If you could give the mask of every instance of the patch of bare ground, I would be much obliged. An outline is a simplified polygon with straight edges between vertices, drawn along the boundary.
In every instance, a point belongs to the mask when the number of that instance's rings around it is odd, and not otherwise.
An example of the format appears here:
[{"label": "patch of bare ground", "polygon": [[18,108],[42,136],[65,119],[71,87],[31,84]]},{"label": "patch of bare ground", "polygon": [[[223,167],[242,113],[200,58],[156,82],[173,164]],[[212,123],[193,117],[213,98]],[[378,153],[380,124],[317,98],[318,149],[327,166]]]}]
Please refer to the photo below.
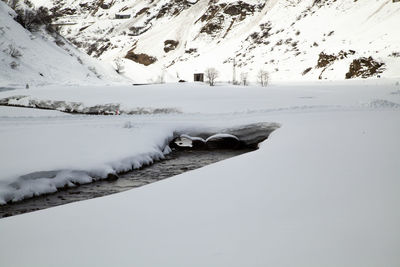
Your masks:
[{"label": "patch of bare ground", "polygon": [[[110,48],[111,44],[109,39],[102,39],[98,40],[95,40],[97,41],[93,43],[88,46],[86,50],[87,50],[87,54],[97,58],[101,56],[105,51]],[[78,44],[82,47],[83,43]]]},{"label": "patch of bare ground", "polygon": [[179,41],[173,40],[168,40],[164,41],[164,51],[167,53],[171,51],[171,50],[175,50],[179,43]]},{"label": "patch of bare ground", "polygon": [[157,58],[153,57],[143,53],[137,54],[132,50],[131,50],[126,54],[125,58],[129,59],[137,63],[147,66],[152,64],[157,61]]},{"label": "patch of bare ground", "polygon": [[312,70],[312,67],[308,67],[310,68],[305,69],[302,73],[303,77],[305,75]]},{"label": "patch of bare ground", "polygon": [[320,53],[316,67],[317,68],[322,68],[322,70],[319,76],[319,79],[322,79],[322,75],[328,67],[338,60],[342,60],[347,57],[356,53],[354,52],[356,51],[352,50],[344,51],[342,50],[337,53],[339,54],[327,54],[323,52]]},{"label": "patch of bare ground", "polygon": [[206,24],[201,28],[200,33],[205,33],[214,36],[223,30],[225,21],[231,21],[225,32],[224,36],[226,36],[233,26],[234,24],[244,20],[247,16],[252,15],[256,12],[261,10],[265,4],[253,5],[247,3],[242,1],[239,1],[228,4],[226,3],[216,4],[215,1],[210,1],[208,9],[206,11],[196,22],[206,22]]},{"label": "patch of bare ground", "polygon": [[168,15],[171,16],[177,16],[184,10],[190,7],[192,4],[185,0],[171,0],[173,1],[168,1],[168,3],[164,4],[160,9],[156,17],[158,19]]}]

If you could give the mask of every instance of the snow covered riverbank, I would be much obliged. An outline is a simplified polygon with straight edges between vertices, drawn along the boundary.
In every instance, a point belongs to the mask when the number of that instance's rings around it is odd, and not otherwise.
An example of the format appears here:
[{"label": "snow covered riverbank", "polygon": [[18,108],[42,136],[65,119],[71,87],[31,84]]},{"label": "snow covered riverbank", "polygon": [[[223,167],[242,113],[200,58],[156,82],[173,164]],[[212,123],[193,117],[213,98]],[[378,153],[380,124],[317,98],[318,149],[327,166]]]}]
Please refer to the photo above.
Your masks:
[{"label": "snow covered riverbank", "polygon": [[[259,150],[137,189],[114,195],[0,220],[0,265],[9,266],[161,266],[399,266],[400,214],[400,158],[398,154],[400,147],[400,88],[391,81],[383,84],[368,82],[330,85],[278,86],[267,88],[221,86],[212,88],[200,85],[115,88],[86,89],[80,88],[79,94],[67,94],[68,88],[43,88],[24,90],[29,97],[47,100],[79,101],[85,103],[120,103],[128,108],[143,107],[164,107],[179,108],[184,114],[168,114],[100,117],[91,116],[25,117],[0,116],[2,148],[1,161],[3,173],[26,172],[29,161],[41,156],[52,161],[51,165],[37,165],[41,172],[49,167],[65,168],[84,163],[86,168],[147,152],[155,148],[177,129],[200,129],[210,127],[226,127],[257,122],[276,122],[282,125],[261,146]],[[0,98],[23,94],[18,91],[0,92]],[[19,257],[21,250],[25,256]]]}]

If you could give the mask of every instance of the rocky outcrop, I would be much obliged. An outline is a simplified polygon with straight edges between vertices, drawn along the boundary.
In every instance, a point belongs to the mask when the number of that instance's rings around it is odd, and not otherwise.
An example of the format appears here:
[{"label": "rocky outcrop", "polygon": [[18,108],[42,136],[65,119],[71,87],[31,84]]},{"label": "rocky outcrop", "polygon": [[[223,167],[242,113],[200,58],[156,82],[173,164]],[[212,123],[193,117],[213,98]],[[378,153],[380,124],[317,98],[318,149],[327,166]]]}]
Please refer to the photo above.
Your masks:
[{"label": "rocky outcrop", "polygon": [[134,53],[131,49],[126,55],[125,58],[129,59],[137,63],[147,66],[152,64],[157,61],[157,58],[153,57],[143,53],[138,54]]},{"label": "rocky outcrop", "polygon": [[363,57],[356,59],[354,59],[352,63],[350,65],[348,73],[346,73],[346,79],[357,78],[357,77],[366,78],[374,76],[379,74],[383,72],[385,64],[381,62],[374,60],[371,56],[367,58]]},{"label": "rocky outcrop", "polygon": [[168,40],[164,41],[164,51],[167,53],[171,51],[171,50],[175,50],[179,43],[179,41],[173,40]]}]

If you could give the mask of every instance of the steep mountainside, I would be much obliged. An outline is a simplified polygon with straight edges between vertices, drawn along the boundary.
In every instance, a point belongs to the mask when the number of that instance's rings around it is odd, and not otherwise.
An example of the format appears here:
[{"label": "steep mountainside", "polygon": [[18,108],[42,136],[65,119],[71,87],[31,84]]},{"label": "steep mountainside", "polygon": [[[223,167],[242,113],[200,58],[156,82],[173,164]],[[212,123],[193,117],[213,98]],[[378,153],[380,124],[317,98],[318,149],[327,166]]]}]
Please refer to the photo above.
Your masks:
[{"label": "steep mountainside", "polygon": [[233,60],[237,80],[247,72],[250,81],[255,81],[259,70],[264,69],[270,73],[272,80],[302,80],[335,79],[377,77],[400,77],[400,35],[397,30],[400,23],[400,3],[387,0],[356,1],[352,0],[238,0],[175,0],[171,1],[161,0],[93,0],[89,1],[75,0],[31,0],[36,7],[47,6],[57,18],[60,33],[89,55],[110,63],[121,72],[138,82],[186,80],[192,80],[194,72],[202,72],[208,67],[214,67],[220,71],[219,80],[233,80]]},{"label": "steep mountainside", "polygon": [[0,87],[33,85],[56,84],[88,84],[110,82],[117,82],[123,80],[111,67],[105,67],[97,60],[90,57],[78,50],[66,40],[62,37],[55,33],[51,34],[42,29],[31,32],[24,28],[14,20],[18,15],[4,3],[0,1]]}]

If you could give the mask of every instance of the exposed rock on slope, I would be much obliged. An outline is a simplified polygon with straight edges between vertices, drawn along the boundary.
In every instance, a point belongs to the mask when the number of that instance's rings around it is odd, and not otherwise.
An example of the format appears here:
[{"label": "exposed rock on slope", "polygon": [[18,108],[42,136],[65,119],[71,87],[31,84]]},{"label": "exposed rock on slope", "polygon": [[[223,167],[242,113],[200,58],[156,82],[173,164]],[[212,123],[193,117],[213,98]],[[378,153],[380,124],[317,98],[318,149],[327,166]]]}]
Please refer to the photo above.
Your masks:
[{"label": "exposed rock on slope", "polygon": [[368,58],[363,57],[358,59],[354,59],[352,63],[350,64],[350,68],[348,73],[346,73],[346,79],[348,79],[358,77],[367,78],[377,74],[383,73],[385,64],[381,62],[379,62],[375,61],[371,56]]}]

